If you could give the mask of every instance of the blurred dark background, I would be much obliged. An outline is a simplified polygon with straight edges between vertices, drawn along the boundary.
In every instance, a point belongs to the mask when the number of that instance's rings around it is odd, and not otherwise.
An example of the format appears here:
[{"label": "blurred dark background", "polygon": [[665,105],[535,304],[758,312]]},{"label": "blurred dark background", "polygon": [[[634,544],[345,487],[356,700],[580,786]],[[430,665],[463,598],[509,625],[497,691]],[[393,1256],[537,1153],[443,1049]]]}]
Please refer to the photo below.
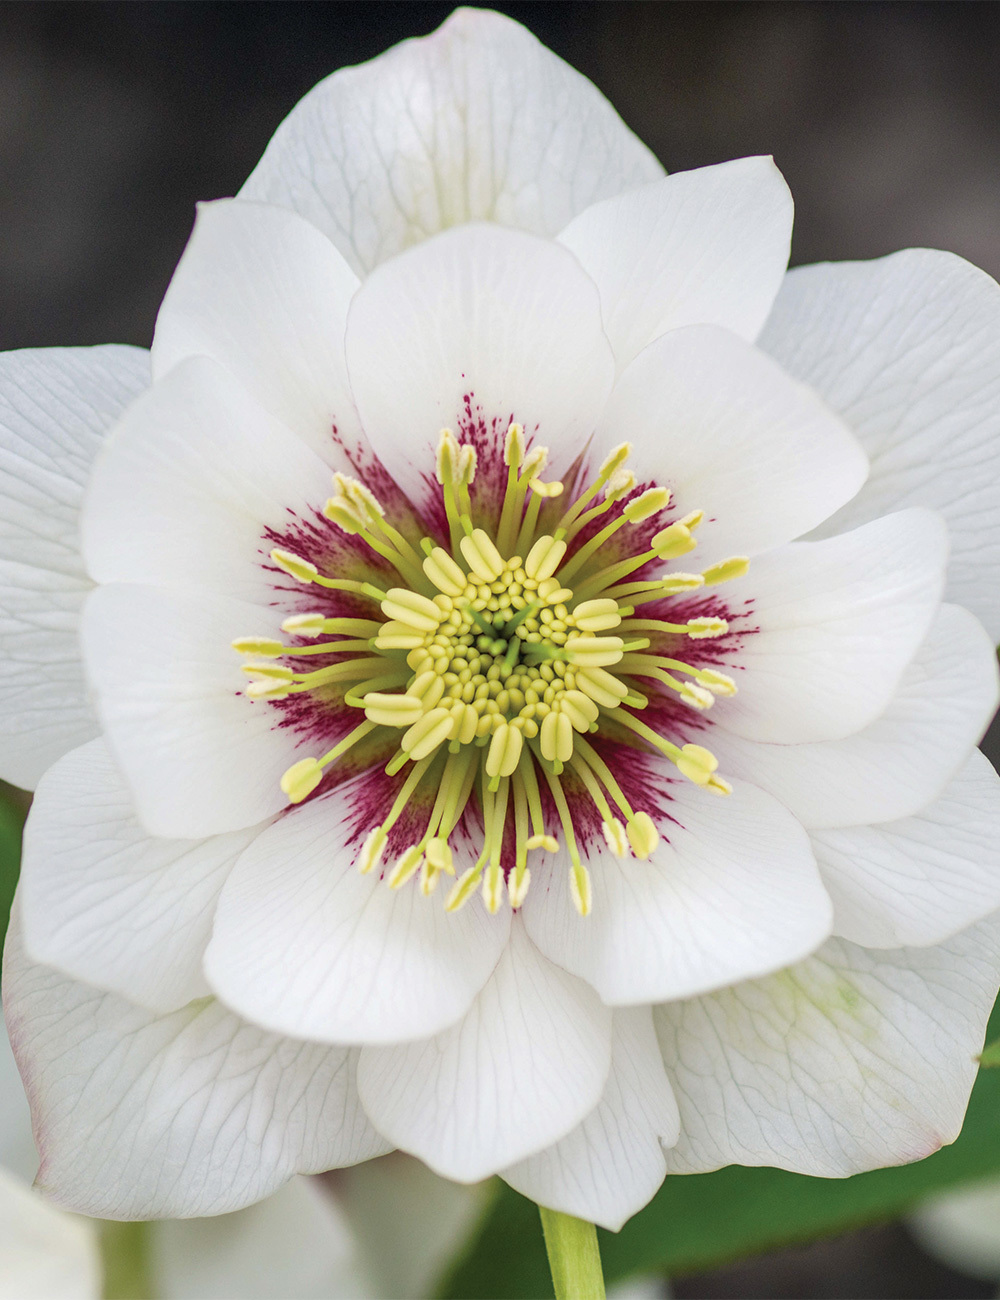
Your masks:
[{"label": "blurred dark background", "polygon": [[[234,194],[251,170],[277,124],[311,85],[338,67],[368,59],[403,37],[428,33],[452,11],[450,4],[201,2],[59,3],[0,3],[0,348],[115,341],[149,345],[159,301],[187,238],[196,201]],[[793,262],[874,257],[910,244],[949,248],[1000,276],[1000,5],[989,3],[539,3],[494,5],[519,20],[597,84],[671,172],[753,153],[772,153],[792,187],[797,209]],[[896,1224],[769,1256],[725,1271],[674,1282],[679,1297],[965,1297],[994,1295],[994,1285],[963,1277],[929,1260]]]}]

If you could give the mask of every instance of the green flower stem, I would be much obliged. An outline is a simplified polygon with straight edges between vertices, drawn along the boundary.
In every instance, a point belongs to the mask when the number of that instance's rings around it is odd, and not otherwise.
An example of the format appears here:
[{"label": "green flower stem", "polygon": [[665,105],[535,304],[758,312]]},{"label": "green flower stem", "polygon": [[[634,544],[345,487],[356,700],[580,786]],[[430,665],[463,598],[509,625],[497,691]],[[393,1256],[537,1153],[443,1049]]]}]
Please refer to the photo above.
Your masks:
[{"label": "green flower stem", "polygon": [[104,1274],[103,1300],[153,1300],[155,1292],[152,1276],[152,1264],[150,1248],[151,1222],[121,1222],[103,1221],[100,1226],[100,1240]]},{"label": "green flower stem", "polygon": [[539,1205],[543,1231],[556,1300],[605,1300],[605,1287],[595,1226],[591,1223]]}]

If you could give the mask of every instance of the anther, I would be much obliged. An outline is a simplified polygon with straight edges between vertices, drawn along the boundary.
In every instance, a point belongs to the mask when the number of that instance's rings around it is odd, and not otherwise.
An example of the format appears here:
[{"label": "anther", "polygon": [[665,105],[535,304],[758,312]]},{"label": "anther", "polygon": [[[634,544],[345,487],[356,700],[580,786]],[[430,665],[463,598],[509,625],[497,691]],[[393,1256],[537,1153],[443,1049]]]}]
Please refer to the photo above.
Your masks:
[{"label": "anther", "polygon": [[573,610],[573,615],[577,628],[584,632],[593,633],[610,630],[618,626],[622,620],[618,604],[615,600],[607,598],[584,601]]},{"label": "anther", "polygon": [[718,766],[718,760],[708,749],[695,744],[686,744],[681,749],[676,761],[676,766],[681,773],[695,784],[702,786],[706,786]]},{"label": "anther", "polygon": [[400,888],[415,874],[422,864],[424,857],[423,850],[418,843],[407,848],[400,857],[387,878],[389,888],[395,890]]},{"label": "anther", "polygon": [[456,438],[450,429],[446,428],[440,432],[436,458],[436,475],[438,483],[443,486],[453,483],[459,478],[460,448]]},{"label": "anther", "polygon": [[304,636],[318,636],[325,630],[326,616],[321,613],[311,613],[292,616],[284,620],[281,626],[283,631],[289,634]]},{"label": "anther", "polygon": [[601,829],[610,850],[615,857],[622,859],[628,857],[629,843],[625,828],[617,818],[602,821]]},{"label": "anther", "polygon": [[484,873],[482,885],[483,898],[487,910],[492,916],[498,912],[503,900],[504,892],[504,875],[499,863],[491,863]]},{"label": "anther", "polygon": [[692,639],[708,639],[723,636],[728,632],[728,623],[720,618],[700,617],[689,620],[686,626],[687,635]]},{"label": "anther", "polygon": [[631,454],[632,450],[632,444],[626,441],[613,448],[608,454],[598,470],[598,482],[604,482],[618,469],[622,466]]},{"label": "anther", "polygon": [[468,585],[468,577],[448,552],[441,547],[435,547],[423,562],[422,567],[426,575],[441,592],[453,598],[463,595]]},{"label": "anther", "polygon": [[445,903],[445,910],[450,913],[456,912],[468,902],[479,886],[480,874],[476,867],[471,867],[465,871],[452,888]]},{"label": "anther", "polygon": [[264,657],[277,657],[285,654],[287,647],[281,642],[272,638],[243,637],[235,639],[230,643],[233,649],[242,654],[252,654]]},{"label": "anther", "polygon": [[[634,853],[641,860],[647,860],[655,850],[659,841],[659,834],[649,814],[642,812],[637,812],[629,821],[626,827],[626,835]],[[690,746],[685,748],[694,748]]]},{"label": "anther", "polygon": [[321,783],[323,776],[323,768],[313,756],[299,761],[286,770],[280,780],[280,787],[294,805],[301,802]]},{"label": "anther", "polygon": [[736,556],[717,563],[706,569],[702,575],[705,585],[714,585],[745,576],[749,570],[750,562],[749,558],[744,556]]},{"label": "anther", "polygon": [[427,597],[404,588],[391,588],[380,605],[387,617],[427,632],[436,632],[445,614],[435,602]]},{"label": "anther", "polygon": [[585,917],[589,915],[592,909],[592,893],[590,876],[587,868],[580,863],[573,863],[570,869],[570,892],[573,903],[580,916]]},{"label": "anther", "polygon": [[309,583],[313,581],[319,573],[315,565],[291,552],[276,547],[270,553],[270,558],[277,567],[300,582]]},{"label": "anther", "polygon": [[527,576],[539,582],[552,578],[566,552],[567,547],[565,542],[548,535],[542,535],[533,545],[524,562],[524,566]]},{"label": "anther", "polygon": [[523,461],[525,456],[525,442],[523,434],[523,427],[514,421],[509,427],[505,438],[504,455],[504,463],[510,467],[519,468]]},{"label": "anther", "polygon": [[474,529],[471,534],[462,538],[459,544],[463,555],[474,573],[484,582],[489,583],[496,581],[504,571],[505,562],[494,544],[485,531],[481,529]]},{"label": "anther", "polygon": [[523,904],[529,889],[531,878],[530,870],[525,864],[515,868],[508,876],[507,881],[508,897],[511,908],[516,910]]},{"label": "anther", "polygon": [[665,508],[669,505],[671,494],[668,489],[661,487],[654,487],[647,490],[624,507],[622,511],[623,516],[632,524],[644,521]]},{"label": "anther", "polygon": [[370,691],[364,697],[365,716],[378,725],[401,728],[410,727],[422,716],[424,709],[424,702],[407,694],[386,694]]},{"label": "anther", "polygon": [[652,539],[650,544],[653,552],[661,559],[667,559],[674,558],[687,553],[695,548],[696,543],[688,527],[684,523],[678,521],[659,531]]},{"label": "anther", "polygon": [[385,830],[380,826],[372,830],[365,839],[357,861],[358,870],[362,874],[370,874],[379,863],[384,853],[387,842],[387,836]]}]

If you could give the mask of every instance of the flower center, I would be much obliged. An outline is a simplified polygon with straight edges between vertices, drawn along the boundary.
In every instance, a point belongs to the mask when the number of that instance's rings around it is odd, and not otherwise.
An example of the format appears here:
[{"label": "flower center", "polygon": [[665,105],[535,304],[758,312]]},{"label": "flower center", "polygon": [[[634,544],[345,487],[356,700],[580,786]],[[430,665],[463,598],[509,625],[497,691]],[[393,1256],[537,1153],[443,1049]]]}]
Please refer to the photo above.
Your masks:
[{"label": "flower center", "polygon": [[[650,813],[630,801],[599,750],[602,737],[667,756],[685,778],[717,794],[730,793],[711,752],[698,744],[676,744],[637,716],[655,695],[667,694],[700,712],[737,690],[731,677],[677,656],[677,644],[724,636],[729,624],[713,614],[670,621],[661,602],[746,573],[746,557],[733,557],[700,573],[670,572],[651,578],[641,572],[694,550],[700,511],[651,532],[651,521],[669,506],[670,492],[656,485],[641,492],[626,465],[630,445],[616,447],[567,509],[560,509],[564,483],[542,481],[547,451],[526,446],[521,426],[510,425],[503,450],[507,479],[500,492],[475,493],[477,451],[443,430],[436,465],[447,537],[421,539],[419,549],[390,524],[377,497],[360,481],[338,473],[323,515],[344,532],[358,537],[400,577],[397,585],[329,577],[301,556],[277,547],[270,559],[297,581],[364,598],[373,605],[371,619],[294,614],[281,627],[298,638],[336,637],[295,647],[271,638],[241,638],[233,647],[252,658],[244,665],[251,699],[279,701],[339,684],[345,706],[364,717],[323,756],[301,759],[284,774],[281,787],[295,805],[315,792],[330,765],[374,731],[392,738],[394,751],[384,771],[391,777],[409,767],[388,814],[367,835],[357,860],[361,872],[372,872],[382,860],[394,828],[419,790],[435,792],[422,834],[404,848],[383,875],[393,889],[419,874],[421,892],[431,894],[442,875],[455,876],[451,840],[469,812],[479,809],[483,843],[477,862],[456,879],[446,898],[446,910],[458,910],[481,888],[488,911],[521,906],[530,885],[529,852],[558,849],[560,831],[570,860],[572,898],[581,915],[591,909],[591,886],[577,834],[581,799],[615,855],[648,859],[660,839]],[[314,654],[337,659],[309,672],[295,662]]]}]

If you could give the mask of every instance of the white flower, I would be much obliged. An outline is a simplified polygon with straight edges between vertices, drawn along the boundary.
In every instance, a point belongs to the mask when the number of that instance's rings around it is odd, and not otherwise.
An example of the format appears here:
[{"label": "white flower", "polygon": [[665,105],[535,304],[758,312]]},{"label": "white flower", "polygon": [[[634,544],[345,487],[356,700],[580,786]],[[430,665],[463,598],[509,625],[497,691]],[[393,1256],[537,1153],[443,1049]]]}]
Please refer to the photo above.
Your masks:
[{"label": "white flower", "polygon": [[38,785],[5,984],[9,1023],[37,1119],[44,1185],[63,1203],[107,1215],[202,1214],[246,1206],[290,1178],[401,1147],[460,1182],[497,1173],[541,1203],[616,1227],[652,1195],[664,1175],[742,1161],[835,1176],[920,1157],[958,1134],[998,976],[997,777],[974,748],[997,702],[1000,540],[996,485],[1000,289],[947,253],[911,251],[877,262],[786,271],[792,212],[787,189],[770,160],[749,159],[667,178],[592,87],[506,18],[461,10],[437,33],[321,83],[281,127],[239,198],[204,206],[158,318],[149,389],[136,350],[12,354],[6,358],[7,630],[6,727],[30,737],[5,774]]}]

